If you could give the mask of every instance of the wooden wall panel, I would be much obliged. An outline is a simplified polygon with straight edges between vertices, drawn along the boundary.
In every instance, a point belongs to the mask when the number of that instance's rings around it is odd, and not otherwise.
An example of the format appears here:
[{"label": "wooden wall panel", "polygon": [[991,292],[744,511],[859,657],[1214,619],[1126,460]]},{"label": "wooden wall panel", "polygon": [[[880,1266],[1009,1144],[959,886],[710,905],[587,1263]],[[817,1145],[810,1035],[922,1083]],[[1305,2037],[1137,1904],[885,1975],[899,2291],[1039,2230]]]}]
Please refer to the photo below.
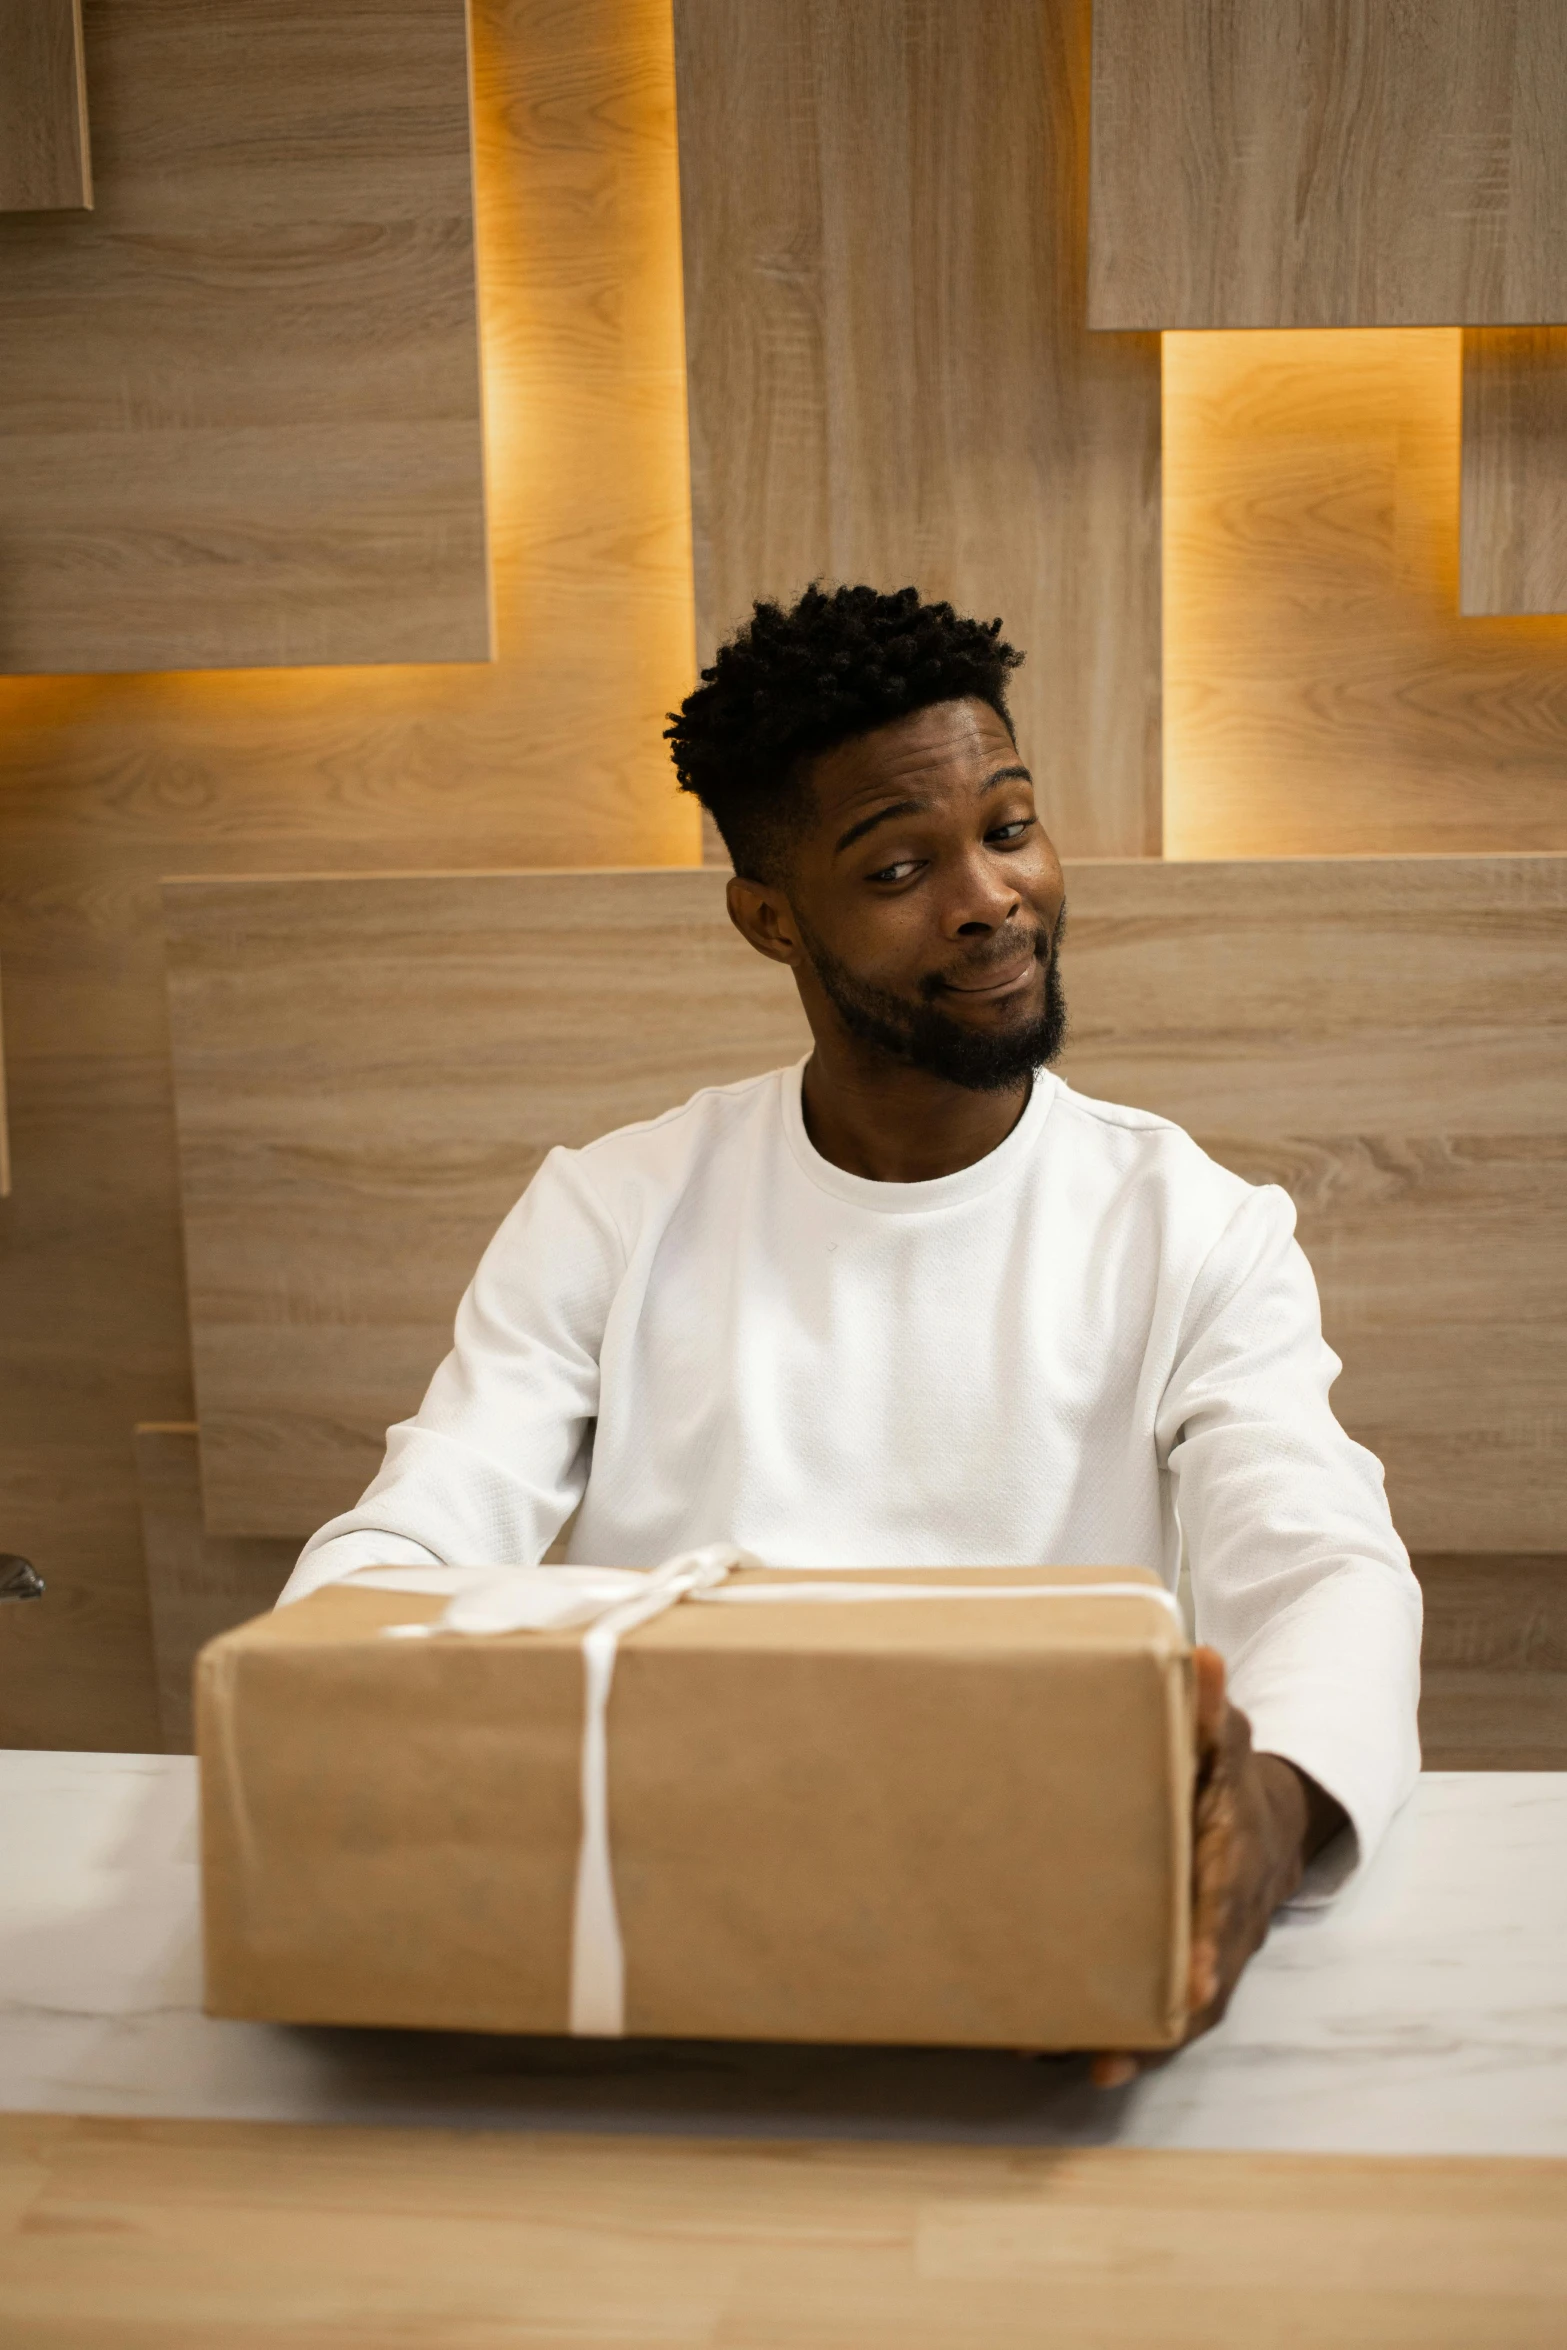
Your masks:
[{"label": "wooden wall panel", "polygon": [[694,862],[695,810],[672,790],[661,715],[691,683],[691,590],[671,37],[666,0],[481,0],[475,11],[478,202],[500,658],[490,666],[0,680],[0,941],[14,1167],[12,1196],[0,1206],[0,1540],[34,1559],[49,1584],[45,1600],[11,1611],[0,1650],[0,1740],[6,1743],[155,1750],[159,1744],[132,1436],[136,1422],[192,1420],[158,880],[168,873]]},{"label": "wooden wall panel", "polygon": [[1567,1556],[1478,1557],[1436,1553],[1416,1559],[1425,1605],[1420,1722],[1424,1766],[1430,1769],[1567,1770]]},{"label": "wooden wall panel", "polygon": [[468,51],[463,0],[95,0],[87,1],[98,204],[91,218],[0,219],[0,507],[0,669],[12,673],[487,659],[491,651],[474,257]]},{"label": "wooden wall panel", "polygon": [[1466,615],[1567,613],[1567,329],[1468,331],[1463,346],[1460,608]]},{"label": "wooden wall panel", "polygon": [[1073,871],[1068,987],[1076,1028],[1065,1071],[1080,1088],[1169,1114],[1242,1175],[1288,1188],[1321,1289],[1326,1333],[1346,1364],[1334,1400],[1343,1422],[1383,1459],[1399,1528],[1414,1550],[1559,1551],[1567,1547],[1567,956],[1567,859],[1497,857],[1088,866]]},{"label": "wooden wall panel", "polygon": [[1169,334],[1164,348],[1166,851],[1175,858],[1567,849],[1567,620],[1459,618],[1458,608],[1460,334],[1433,331],[1302,334]]},{"label": "wooden wall panel", "polygon": [[[551,1141],[575,1142],[796,1054],[805,1035],[788,976],[750,953],[727,927],[719,873],[177,882],[166,890],[187,1252],[209,1526],[224,1533],[303,1533],[354,1498],[379,1461],[383,1427],[412,1408],[448,1343],[453,1308],[487,1239]],[[1244,1175],[1288,1187],[1323,1291],[1326,1330],[1347,1363],[1337,1396],[1346,1424],[1384,1458],[1400,1526],[1414,1548],[1525,1551],[1567,1548],[1567,858],[1185,864],[1134,861],[1073,864],[1068,985],[1076,1027],[1065,1071],[1079,1089],[1169,1114]]]},{"label": "wooden wall panel", "polygon": [[0,993],[0,1200],[10,1192],[10,1149],[5,1074],[3,993]]},{"label": "wooden wall panel", "polygon": [[1095,0],[1089,318],[1095,328],[1139,329],[1543,324],[1567,318],[1567,9],[1547,0]]},{"label": "wooden wall panel", "polygon": [[679,1103],[700,1085],[733,1081],[799,1056],[809,1041],[791,977],[747,949],[728,922],[718,873],[660,871],[611,875],[516,874],[171,882],[165,890],[189,1293],[207,1526],[216,1533],[302,1535],[356,1497],[379,1463],[385,1427],[412,1410],[449,1343],[455,1306],[490,1236],[553,1143],[576,1143]]},{"label": "wooden wall panel", "polygon": [[207,1641],[274,1606],[298,1552],[293,1542],[228,1540],[207,1534],[203,1520],[197,1429],[193,1424],[145,1424],[135,1430],[135,1454],[159,1711],[165,1752],[193,1752],[192,1677],[195,1656]]},{"label": "wooden wall panel", "polygon": [[45,210],[90,209],[93,202],[84,65],[81,0],[10,0],[0,11],[0,213]]},{"label": "wooden wall panel", "polygon": [[922,588],[1004,623],[1029,656],[1012,697],[1021,737],[1055,836],[1074,855],[1156,855],[1159,847],[1158,347],[1150,338],[1092,338],[1084,331],[1089,0],[858,0],[675,0],[698,637],[703,660],[762,593],[790,597],[814,578]]}]

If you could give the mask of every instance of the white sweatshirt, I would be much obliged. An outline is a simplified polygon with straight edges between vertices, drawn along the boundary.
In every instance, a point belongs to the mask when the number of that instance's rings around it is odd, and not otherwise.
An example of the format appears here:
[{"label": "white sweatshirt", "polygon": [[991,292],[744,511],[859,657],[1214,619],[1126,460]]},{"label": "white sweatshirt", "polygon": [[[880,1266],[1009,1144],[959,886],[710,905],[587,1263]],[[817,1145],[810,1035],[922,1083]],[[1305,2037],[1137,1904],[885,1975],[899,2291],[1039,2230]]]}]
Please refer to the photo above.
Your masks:
[{"label": "white sweatshirt", "polygon": [[1198,1636],[1220,1650],[1258,1746],[1296,1762],[1342,1803],[1357,1833],[1314,1878],[1320,1892],[1373,1850],[1416,1776],[1420,1592],[1388,1515],[1379,1463],[1340,1430],[1327,1399],[1340,1365],[1322,1339],[1317,1298],[1286,1193],[1247,1185],[1160,1117],[1083,1098],[1045,1074],[1007,1140],[975,1165],[929,1182],[882,1184],[837,1169],[810,1144],[801,1114],[801,1065],[724,1088],[576,1150],[554,1149],[489,1246],[458,1312],[454,1344],[414,1418],[390,1430],[384,1464],[357,1507],[324,1526],[300,1556],[285,1601],[369,1563],[534,1564],[576,1509],[571,1560],[645,1567],[699,1543],[734,1542],[776,1565],[1143,1564],[1176,1585],[1184,1531]]}]

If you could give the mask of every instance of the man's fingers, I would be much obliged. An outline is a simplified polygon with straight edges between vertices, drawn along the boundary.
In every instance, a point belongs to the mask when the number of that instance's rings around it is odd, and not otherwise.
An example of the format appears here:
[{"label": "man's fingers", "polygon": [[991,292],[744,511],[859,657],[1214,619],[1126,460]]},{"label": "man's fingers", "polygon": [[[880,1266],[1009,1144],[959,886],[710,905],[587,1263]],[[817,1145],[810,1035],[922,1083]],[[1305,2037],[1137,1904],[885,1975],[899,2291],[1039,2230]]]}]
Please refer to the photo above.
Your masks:
[{"label": "man's fingers", "polygon": [[[1195,2036],[1217,2017],[1227,1996],[1224,1953],[1233,1935],[1237,1888],[1237,1761],[1244,1762],[1248,1741],[1245,1720],[1227,1706],[1224,1663],[1217,1651],[1200,1645],[1193,1650],[1195,1726],[1199,1768],[1192,1857],[1193,1899],[1187,1999],[1189,2036]],[[1138,2059],[1121,2052],[1101,2052],[1092,2059],[1090,2078],[1098,2089],[1126,2087],[1139,2073]]]},{"label": "man's fingers", "polygon": [[1193,1651],[1195,1690],[1196,1735],[1199,1757],[1205,1756],[1217,1748],[1221,1739],[1225,1714],[1225,1666],[1218,1651],[1199,1645]]},{"label": "man's fingers", "polygon": [[1204,1937],[1194,1941],[1191,1952],[1187,2004],[1189,2013],[1195,2015],[1207,2010],[1218,1995],[1220,1980],[1217,1944],[1214,1940]]},{"label": "man's fingers", "polygon": [[1117,2089],[1128,2085],[1136,2078],[1139,2068],[1137,2058],[1121,2052],[1100,2052],[1092,2058],[1090,2075],[1093,2085],[1100,2089]]},{"label": "man's fingers", "polygon": [[1223,1978],[1223,1953],[1230,1928],[1236,1889],[1236,1791],[1223,1764],[1221,1747],[1210,1748],[1211,1769],[1200,1786],[1195,1807],[1192,1871],[1192,1907],[1187,2006],[1193,2020],[1205,2016],[1219,1993]]}]

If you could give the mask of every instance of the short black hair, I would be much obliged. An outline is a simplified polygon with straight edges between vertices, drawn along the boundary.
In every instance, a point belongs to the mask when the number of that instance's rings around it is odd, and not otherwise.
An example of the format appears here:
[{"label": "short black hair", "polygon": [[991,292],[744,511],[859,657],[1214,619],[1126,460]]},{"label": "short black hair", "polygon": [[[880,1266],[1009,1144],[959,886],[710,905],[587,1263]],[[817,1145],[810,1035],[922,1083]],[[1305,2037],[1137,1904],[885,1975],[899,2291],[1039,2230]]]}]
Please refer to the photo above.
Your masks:
[{"label": "short black hair", "polygon": [[758,600],[748,621],[721,648],[666,729],[681,789],[693,793],[712,814],[738,873],[754,880],[779,880],[785,870],[788,845],[804,814],[803,780],[809,760],[849,738],[935,703],[972,697],[985,702],[1012,732],[1005,688],[1023,655],[1002,640],[1000,619],[984,622],[959,615],[948,601],[925,602],[913,586],[886,594],[861,584],[825,590],[813,583],[790,608]]}]

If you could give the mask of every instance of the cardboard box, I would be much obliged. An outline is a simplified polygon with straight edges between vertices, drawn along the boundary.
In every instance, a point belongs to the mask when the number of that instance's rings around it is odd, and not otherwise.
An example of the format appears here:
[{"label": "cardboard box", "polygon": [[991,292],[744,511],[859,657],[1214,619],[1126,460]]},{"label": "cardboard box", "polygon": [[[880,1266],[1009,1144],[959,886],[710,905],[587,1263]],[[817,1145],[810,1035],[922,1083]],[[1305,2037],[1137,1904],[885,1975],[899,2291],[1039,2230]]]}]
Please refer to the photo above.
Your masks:
[{"label": "cardboard box", "polygon": [[[1189,1648],[1155,1578],[1128,1570],[928,1569],[843,1573],[842,1581],[921,1586],[921,1596],[859,1604],[677,1605],[621,1642],[608,1709],[610,1848],[625,1960],[625,2030],[636,2035],[911,2044],[1160,2049],[1180,2039],[1187,1963],[1193,1753]],[[554,2034],[567,2030],[584,1717],[582,1633],[389,1639],[384,1627],[436,1619],[441,1600],[349,1585],[332,1588],[218,1638],[197,1662],[208,2008],[213,2014],[284,2021]],[[785,1580],[763,1569],[735,1583]]]}]

